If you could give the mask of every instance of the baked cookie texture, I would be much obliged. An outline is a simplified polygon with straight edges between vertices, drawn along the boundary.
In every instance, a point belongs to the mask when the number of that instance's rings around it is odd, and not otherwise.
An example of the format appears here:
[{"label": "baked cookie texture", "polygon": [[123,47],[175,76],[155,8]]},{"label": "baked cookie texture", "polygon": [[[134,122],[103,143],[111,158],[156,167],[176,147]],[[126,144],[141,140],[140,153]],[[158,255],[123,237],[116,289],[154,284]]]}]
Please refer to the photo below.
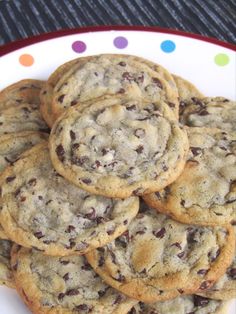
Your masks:
[{"label": "baked cookie texture", "polygon": [[53,87],[53,90],[49,90],[50,100],[45,101],[51,106],[51,116],[54,121],[65,109],[76,104],[82,103],[102,97],[111,97],[119,95],[138,98],[141,97],[151,101],[166,101],[175,113],[178,118],[178,93],[174,79],[168,71],[159,65],[145,59],[128,55],[104,54],[102,55],[92,56],[83,58],[79,58],[64,65],[55,72],[49,80],[47,85]]},{"label": "baked cookie texture", "polygon": [[116,238],[126,230],[130,222],[137,214],[139,207],[139,201],[138,197],[132,197],[125,199],[110,199],[100,196],[92,195],[71,184],[58,174],[52,166],[49,155],[47,142],[35,146],[5,171],[1,178],[0,184],[2,189],[2,209],[0,214],[0,218],[6,232],[11,240],[26,247],[35,247],[49,255],[58,255],[83,254],[92,249],[102,246]]},{"label": "baked cookie texture", "polygon": [[104,283],[87,262],[84,256],[53,257],[45,256],[36,250],[32,250],[15,246],[12,252],[12,267],[16,284],[16,288],[24,301],[34,314],[72,314],[76,313],[109,314],[125,314],[138,302],[128,298]]},{"label": "baked cookie texture", "polygon": [[0,243],[0,285],[6,285],[11,288],[14,288],[15,286],[11,269],[10,260],[10,255],[12,246],[12,242],[7,240],[2,240],[1,238]]},{"label": "baked cookie texture", "polygon": [[208,225],[220,225],[236,221],[236,139],[236,133],[212,128],[200,128],[196,127],[187,129],[190,145],[190,150],[184,170],[176,181],[161,191],[143,197],[145,202],[159,211],[169,215],[175,219],[184,223],[188,223]]},{"label": "baked cookie texture", "polygon": [[191,127],[204,127],[219,128],[228,131],[236,131],[236,101],[232,101],[223,97],[206,97],[201,99],[197,98],[193,98],[189,101],[182,103],[181,107],[180,120],[182,124],[187,125]]},{"label": "baked cookie texture", "polygon": [[124,198],[133,195],[140,195],[150,193],[159,190],[172,182],[179,176],[183,169],[188,149],[188,140],[185,130],[181,128],[175,118],[173,113],[165,103],[146,102],[142,100],[126,100],[122,98],[115,97],[105,100],[100,100],[93,104],[84,106],[78,105],[67,110],[57,121],[52,128],[49,145],[52,162],[56,170],[68,180],[91,193],[105,195],[103,196]]},{"label": "baked cookie texture", "polygon": [[0,136],[5,134],[14,133],[25,131],[35,131],[48,132],[49,130],[39,111],[39,106],[36,104],[29,104],[25,103],[17,106],[13,106],[6,109],[0,111]]},{"label": "baked cookie texture", "polygon": [[17,82],[11,85],[0,91],[0,110],[2,110],[6,109],[10,107],[15,107],[23,103],[33,104],[35,105],[39,105],[40,101],[39,96],[41,89],[44,83],[43,81],[30,79],[26,79]]},{"label": "baked cookie texture", "polygon": [[180,106],[184,105],[180,102],[191,101],[192,97],[196,97],[200,99],[205,97],[198,89],[197,87],[187,80],[179,76],[175,75],[172,74],[173,77],[178,91],[180,103]]},{"label": "baked cookie texture", "polygon": [[164,215],[158,214],[155,210],[145,207],[131,223],[127,231],[121,236],[104,247],[97,249],[86,254],[87,259],[96,272],[110,285],[130,297],[146,302],[155,302],[173,298],[181,294],[190,294],[197,291],[201,292],[207,289],[219,278],[223,275],[233,259],[234,254],[233,250],[235,238],[232,226],[218,227],[206,227],[179,223]]},{"label": "baked cookie texture", "polygon": [[225,314],[227,313],[228,306],[228,302],[206,298],[195,295],[188,295],[186,296],[181,296],[171,300],[153,303],[154,304],[145,304],[140,302],[136,305],[130,310],[129,314],[177,314]]}]

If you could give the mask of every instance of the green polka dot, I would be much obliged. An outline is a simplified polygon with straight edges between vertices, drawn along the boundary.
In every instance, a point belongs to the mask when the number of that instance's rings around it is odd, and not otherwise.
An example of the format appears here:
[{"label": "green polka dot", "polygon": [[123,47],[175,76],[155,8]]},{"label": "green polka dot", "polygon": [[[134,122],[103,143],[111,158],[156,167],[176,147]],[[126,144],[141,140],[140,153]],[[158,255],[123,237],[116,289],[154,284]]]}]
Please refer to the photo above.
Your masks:
[{"label": "green polka dot", "polygon": [[216,64],[216,65],[220,66],[224,66],[228,64],[230,60],[229,56],[228,55],[223,53],[220,53],[216,55],[214,59],[214,60]]}]

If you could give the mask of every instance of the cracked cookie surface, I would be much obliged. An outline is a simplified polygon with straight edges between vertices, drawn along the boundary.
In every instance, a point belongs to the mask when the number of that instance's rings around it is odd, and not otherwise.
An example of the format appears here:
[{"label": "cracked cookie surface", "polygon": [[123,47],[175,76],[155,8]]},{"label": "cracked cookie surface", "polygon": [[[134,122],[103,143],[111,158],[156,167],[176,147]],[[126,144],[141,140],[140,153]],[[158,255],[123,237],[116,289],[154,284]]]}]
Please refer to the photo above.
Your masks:
[{"label": "cracked cookie surface", "polygon": [[140,98],[141,97],[150,101],[166,101],[175,114],[178,118],[178,92],[174,81],[169,72],[162,67],[155,64],[150,61],[137,57],[126,55],[119,55],[105,54],[83,58],[79,58],[77,62],[71,66],[69,70],[64,73],[54,88],[52,100],[52,111],[55,118],[59,116],[65,109],[76,104],[103,97],[108,97],[118,95]]},{"label": "cracked cookie surface", "polygon": [[23,103],[34,104],[35,104],[39,105],[40,101],[39,96],[39,94],[44,83],[43,81],[29,79],[25,79],[15,83],[7,87],[1,91],[0,92],[0,110],[6,109],[10,107],[15,107]]},{"label": "cracked cookie surface", "polygon": [[163,213],[170,215],[175,219],[185,223],[192,223],[209,225],[229,223],[236,220],[236,133],[212,128],[198,128],[196,127],[187,129],[190,145],[190,150],[185,167],[183,171],[176,181],[161,191],[144,196],[145,201],[152,207]]},{"label": "cracked cookie surface", "polygon": [[79,105],[69,109],[58,119],[52,130],[50,137],[50,153],[53,164],[57,171],[70,181],[91,193],[114,197],[124,198],[133,194],[140,195],[156,191],[169,184],[176,179],[183,169],[188,148],[188,141],[185,130],[180,128],[172,112],[165,103],[152,103],[139,100],[126,100],[116,97],[99,101],[89,106],[84,107]]},{"label": "cracked cookie surface", "polygon": [[206,127],[219,128],[228,131],[236,131],[236,101],[232,101],[227,99],[223,97],[217,97],[213,98],[207,97],[202,99],[196,98],[192,98],[191,101],[183,102],[181,106],[180,121],[185,125],[192,127]]},{"label": "cracked cookie surface", "polygon": [[219,300],[214,300],[207,298],[202,297],[195,295],[189,295],[187,296],[181,296],[171,300],[161,302],[157,302],[153,304],[148,304],[140,303],[136,305],[130,310],[129,314],[170,314],[168,313],[175,314],[227,314],[227,303]]},{"label": "cracked cookie surface", "polygon": [[12,266],[18,292],[29,307],[35,314],[59,314],[63,313],[66,314],[79,313],[83,314],[87,313],[96,314],[126,314],[137,301],[128,298],[104,283],[87,262],[84,256],[53,257],[45,256],[35,250],[31,250],[15,246],[12,253]]},{"label": "cracked cookie surface", "polygon": [[[21,153],[22,153],[33,146],[47,138],[47,134],[43,133],[35,132],[19,132],[14,134],[2,135],[0,138],[0,175],[1,177],[1,172],[3,172],[6,167],[10,165],[18,159]],[[7,239],[7,236],[4,231],[1,225],[0,226],[0,238],[3,239]]]},{"label": "cracked cookie surface", "polygon": [[100,196],[92,195],[71,184],[58,174],[52,166],[49,156],[48,147],[48,143],[43,143],[37,145],[29,151],[5,171],[1,177],[2,199],[2,209],[0,215],[3,226],[10,239],[26,247],[35,247],[49,255],[58,255],[83,254],[90,250],[104,245],[118,236],[126,230],[131,220],[136,216],[139,206],[139,201],[138,197],[131,197],[123,200],[119,199],[110,199]]},{"label": "cracked cookie surface", "polygon": [[[226,270],[232,260],[234,252],[232,248],[235,240],[234,234],[231,226],[225,228],[221,227],[209,227],[181,224],[164,215],[156,213],[156,211],[145,206],[137,216],[131,223],[127,231],[121,236],[104,247],[97,249],[86,254],[87,259],[95,270],[107,283],[123,293],[133,298],[146,302],[152,302],[164,300],[172,298],[182,293],[192,293],[197,290],[203,291],[211,286]],[[171,291],[173,293],[170,298]]]}]

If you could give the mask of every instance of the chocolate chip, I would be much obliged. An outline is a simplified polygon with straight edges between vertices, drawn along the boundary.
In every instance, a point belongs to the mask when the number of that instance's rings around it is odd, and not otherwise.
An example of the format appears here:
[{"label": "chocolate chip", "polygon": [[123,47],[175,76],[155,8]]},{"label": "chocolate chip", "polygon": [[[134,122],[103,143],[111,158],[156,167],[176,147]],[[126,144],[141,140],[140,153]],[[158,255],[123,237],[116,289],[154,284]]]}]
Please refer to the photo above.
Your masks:
[{"label": "chocolate chip", "polygon": [[124,220],[123,223],[125,225],[127,225],[128,221],[129,220]]},{"label": "chocolate chip", "polygon": [[65,157],[64,158],[65,151],[62,145],[61,144],[57,146],[56,149],[56,153],[58,157],[58,159],[62,162],[64,161]]},{"label": "chocolate chip", "polygon": [[122,74],[122,78],[125,80],[128,80],[130,82],[134,80],[134,79],[133,75],[129,72],[125,72]]},{"label": "chocolate chip", "polygon": [[63,278],[66,282],[69,278],[69,273],[66,273],[63,277]]},{"label": "chocolate chip", "polygon": [[136,130],[135,128],[134,135],[138,138],[143,138],[145,135],[145,130],[141,128],[137,128]]},{"label": "chocolate chip", "polygon": [[89,219],[90,220],[94,220],[96,217],[96,212],[94,208],[91,208],[91,212],[86,214],[85,213],[85,218]]},{"label": "chocolate chip", "polygon": [[207,274],[208,270],[209,269],[200,269],[197,273],[197,274],[202,275],[203,275]]},{"label": "chocolate chip", "polygon": [[76,240],[74,238],[70,238],[69,241],[69,245],[64,246],[68,249],[73,249],[71,248],[75,247],[76,244],[74,240]]},{"label": "chocolate chip", "polygon": [[177,291],[181,294],[185,293],[184,292],[184,290],[182,289],[177,289]]},{"label": "chocolate chip", "polygon": [[85,179],[81,179],[82,182],[88,185],[92,183],[91,179],[87,178],[83,178]]},{"label": "chocolate chip", "polygon": [[200,147],[190,147],[190,149],[193,155],[196,156],[200,154],[202,150]]},{"label": "chocolate chip", "polygon": [[79,143],[76,143],[72,144],[71,148],[72,146],[72,151],[73,151],[77,150],[80,146],[80,144]]},{"label": "chocolate chip", "polygon": [[67,296],[74,296],[79,294],[79,291],[76,289],[70,289],[72,290],[68,290],[66,293]]},{"label": "chocolate chip", "polygon": [[194,295],[194,306],[199,307],[199,306],[203,307],[207,305],[209,303],[209,299],[196,295]]},{"label": "chocolate chip", "polygon": [[71,101],[70,105],[73,106],[77,104],[77,102],[78,101],[74,100],[72,101]]},{"label": "chocolate chip", "polygon": [[232,226],[236,226],[236,220],[232,220],[231,223]]},{"label": "chocolate chip", "polygon": [[174,243],[170,246],[175,246],[181,250],[182,248],[179,242],[176,242]]},{"label": "chocolate chip", "polygon": [[43,200],[43,196],[39,195],[38,198],[39,200]]},{"label": "chocolate chip", "polygon": [[144,230],[140,230],[136,232],[136,235],[141,235],[145,234],[145,230],[143,229]]},{"label": "chocolate chip", "polygon": [[43,233],[40,231],[36,232],[35,231],[34,236],[39,239],[44,237]]},{"label": "chocolate chip", "polygon": [[123,67],[126,66],[126,63],[123,61],[122,61],[117,64]]},{"label": "chocolate chip", "polygon": [[82,311],[86,311],[86,313],[88,313],[92,311],[92,307],[90,306],[89,308],[89,306],[85,304],[81,304],[77,306],[76,305],[76,310]]},{"label": "chocolate chip", "polygon": [[113,304],[114,305],[115,304],[119,304],[122,300],[122,296],[120,295],[118,295],[115,300]]},{"label": "chocolate chip", "polygon": [[69,225],[66,230],[65,232],[68,233],[70,233],[76,229],[73,225]]},{"label": "chocolate chip", "polygon": [[98,266],[101,267],[104,265],[105,261],[104,257],[102,256],[101,255],[98,261]]},{"label": "chocolate chip", "polygon": [[15,181],[16,176],[10,176],[6,178],[6,182],[8,183],[13,181],[14,179]]},{"label": "chocolate chip", "polygon": [[202,116],[209,115],[209,112],[205,109],[201,110],[199,113],[198,111],[198,115]]},{"label": "chocolate chip", "polygon": [[175,104],[171,102],[168,102],[169,107],[171,108],[175,108]]},{"label": "chocolate chip", "polygon": [[164,171],[167,171],[169,169],[166,165],[162,165],[164,166],[162,167]]},{"label": "chocolate chip", "polygon": [[180,203],[182,207],[183,206],[184,208],[185,204],[185,200],[182,199]]},{"label": "chocolate chip", "polygon": [[37,179],[35,178],[33,178],[29,180],[28,183],[30,186],[35,186],[37,182]]},{"label": "chocolate chip", "polygon": [[124,94],[125,92],[125,90],[126,89],[122,88],[118,90],[119,95],[120,94]]},{"label": "chocolate chip", "polygon": [[152,82],[156,85],[161,89],[163,89],[163,87],[161,81],[157,78],[152,77]]},{"label": "chocolate chip", "polygon": [[143,145],[139,145],[137,148],[137,149],[134,150],[139,154],[142,153],[144,148]]},{"label": "chocolate chip", "polygon": [[136,189],[131,193],[136,196],[138,195],[142,195],[143,189],[142,188],[138,188]]},{"label": "chocolate chip", "polygon": [[58,102],[62,103],[64,99],[65,95],[66,94],[63,94],[58,97]]},{"label": "chocolate chip", "polygon": [[218,249],[215,254],[216,255],[212,256],[212,252],[210,252],[208,253],[208,257],[210,257],[211,262],[214,262],[216,260],[220,253],[220,249]]},{"label": "chocolate chip", "polygon": [[211,286],[212,282],[213,281],[205,281],[203,282],[202,282],[199,288],[201,290],[205,290],[209,288]]},{"label": "chocolate chip", "polygon": [[98,293],[99,297],[103,297],[106,293],[109,288],[108,286],[107,288],[104,289],[106,290],[99,290]]},{"label": "chocolate chip", "polygon": [[115,230],[116,229],[112,229],[110,230],[109,231],[108,229],[107,234],[110,235],[114,234]]},{"label": "chocolate chip", "polygon": [[185,253],[184,251],[176,255],[180,258],[181,259],[184,257]]},{"label": "chocolate chip", "polygon": [[76,138],[75,131],[74,133],[71,129],[70,131],[70,134],[71,140],[75,140]]},{"label": "chocolate chip", "polygon": [[153,235],[158,238],[163,238],[166,232],[166,230],[164,227],[162,228],[161,229],[157,231],[153,231]]},{"label": "chocolate chip", "polygon": [[101,166],[101,162],[98,160],[97,159],[93,165],[92,164],[92,169],[96,169],[100,167]]},{"label": "chocolate chip", "polygon": [[60,301],[65,297],[65,293],[60,293],[58,296],[58,298]]},{"label": "chocolate chip", "polygon": [[136,110],[136,105],[132,104],[134,105],[127,106],[126,109],[126,110],[131,111]]},{"label": "chocolate chip", "polygon": [[145,75],[141,74],[139,75],[134,79],[137,84],[142,84],[144,81],[144,76]]},{"label": "chocolate chip", "polygon": [[68,265],[70,262],[66,260],[60,260],[60,263],[64,265]]},{"label": "chocolate chip", "polygon": [[234,280],[236,280],[236,268],[233,268],[231,269],[226,273]]}]

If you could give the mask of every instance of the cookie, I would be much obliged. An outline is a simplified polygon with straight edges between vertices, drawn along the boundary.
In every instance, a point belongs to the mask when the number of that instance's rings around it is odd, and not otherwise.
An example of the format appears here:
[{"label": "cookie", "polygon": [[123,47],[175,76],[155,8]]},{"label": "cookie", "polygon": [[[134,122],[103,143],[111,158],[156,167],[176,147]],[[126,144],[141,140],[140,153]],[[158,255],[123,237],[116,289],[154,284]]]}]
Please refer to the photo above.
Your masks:
[{"label": "cookie", "polygon": [[44,83],[43,81],[29,79],[25,79],[15,83],[7,87],[0,92],[0,110],[3,110],[8,108],[17,106],[22,103],[35,104],[39,105],[40,101],[39,96],[40,91]]},{"label": "cookie", "polygon": [[227,131],[236,131],[236,101],[232,101],[222,97],[218,97],[212,98],[207,97],[202,99],[194,98],[190,101],[186,102],[183,107],[182,113],[180,115],[180,119],[182,124],[192,127],[204,127],[219,128],[223,129]]},{"label": "cookie", "polygon": [[228,304],[220,300],[214,300],[195,295],[189,295],[187,296],[181,296],[171,300],[166,301],[158,302],[151,304],[139,303],[130,310],[129,314],[170,314],[168,313],[175,314],[227,314]]},{"label": "cookie", "polygon": [[[200,294],[203,295],[201,296],[212,298],[210,299],[227,300],[234,298],[236,298],[236,253],[234,254],[234,258],[231,264],[227,269],[225,274],[209,289]],[[235,221],[234,230],[235,236],[236,234],[236,223]],[[236,252],[236,242],[235,243],[235,252]]]},{"label": "cookie", "polygon": [[29,104],[23,103],[25,104],[18,105],[17,107],[13,106],[6,109],[0,111],[0,137],[4,134],[21,132],[24,131],[36,131],[47,132],[49,131],[48,127],[42,118],[37,104]]},{"label": "cookie", "polygon": [[[1,177],[1,172],[9,165],[13,164],[19,157],[22,153],[38,143],[48,138],[46,133],[32,132],[18,132],[20,133],[15,133],[6,135],[2,135],[0,138],[0,175]],[[0,239],[7,239],[7,235],[5,233],[3,229],[0,224]]]},{"label": "cookie", "polygon": [[201,292],[208,288],[224,273],[231,262],[234,254],[233,250],[235,238],[234,233],[231,226],[225,227],[208,227],[182,224],[173,220],[167,216],[160,214],[149,208],[144,208],[131,223],[128,229],[124,234],[102,248],[97,249],[86,254],[87,259],[96,272],[103,278],[105,282],[126,295],[144,302],[154,302],[174,298],[176,294],[170,297],[169,293],[186,294],[190,294],[198,290]]},{"label": "cookie", "polygon": [[188,148],[188,141],[185,130],[181,129],[172,112],[165,103],[152,103],[141,100],[129,100],[115,97],[97,102],[88,106],[78,105],[68,109],[54,124],[50,137],[50,155],[55,169],[68,180],[91,193],[112,197],[124,198],[133,195],[141,195],[158,190],[174,181],[183,169]]},{"label": "cookie", "polygon": [[170,107],[178,118],[178,94],[176,86],[172,77],[167,71],[151,62],[137,57],[126,55],[103,54],[84,58],[79,58],[77,62],[70,67],[62,76],[54,88],[52,100],[52,111],[54,120],[67,108],[76,104],[103,97],[107,97],[121,95],[136,98],[142,97],[149,101],[164,101],[168,103]]},{"label": "cookie", "polygon": [[183,78],[176,75],[172,75],[174,79],[175,83],[177,87],[180,101],[180,106],[182,105],[183,106],[183,104],[181,104],[181,102],[189,101],[193,98],[196,97],[200,99],[205,97],[197,88],[197,87],[187,80]]},{"label": "cookie", "polygon": [[32,250],[15,246],[12,252],[12,258],[11,262],[17,289],[24,301],[34,314],[45,313],[55,314],[60,313],[72,314],[76,313],[107,314],[125,314],[138,302],[128,298],[104,283],[87,262],[84,256],[52,257],[45,256],[36,250]]},{"label": "cookie", "polygon": [[116,238],[126,230],[130,222],[137,214],[139,207],[139,201],[138,197],[131,197],[124,200],[118,199],[109,199],[104,197],[92,195],[82,190],[71,184],[58,174],[52,166],[48,153],[47,143],[42,143],[33,148],[24,155],[4,172],[0,179],[0,183],[2,190],[2,207],[0,218],[3,226],[10,239],[19,244],[26,247],[35,247],[49,255],[58,255],[83,254],[92,249],[102,246]]},{"label": "cookie", "polygon": [[12,246],[12,242],[7,240],[0,240],[0,285],[7,285],[7,286],[12,288],[15,286],[12,274],[10,262],[10,254]]},{"label": "cookie", "polygon": [[190,150],[184,170],[175,182],[161,191],[143,197],[145,202],[159,211],[169,215],[173,218],[184,223],[189,223],[207,225],[212,225],[229,223],[236,220],[236,133],[228,132],[219,129],[209,128],[196,128],[189,128],[187,132],[189,137],[190,145]]}]

